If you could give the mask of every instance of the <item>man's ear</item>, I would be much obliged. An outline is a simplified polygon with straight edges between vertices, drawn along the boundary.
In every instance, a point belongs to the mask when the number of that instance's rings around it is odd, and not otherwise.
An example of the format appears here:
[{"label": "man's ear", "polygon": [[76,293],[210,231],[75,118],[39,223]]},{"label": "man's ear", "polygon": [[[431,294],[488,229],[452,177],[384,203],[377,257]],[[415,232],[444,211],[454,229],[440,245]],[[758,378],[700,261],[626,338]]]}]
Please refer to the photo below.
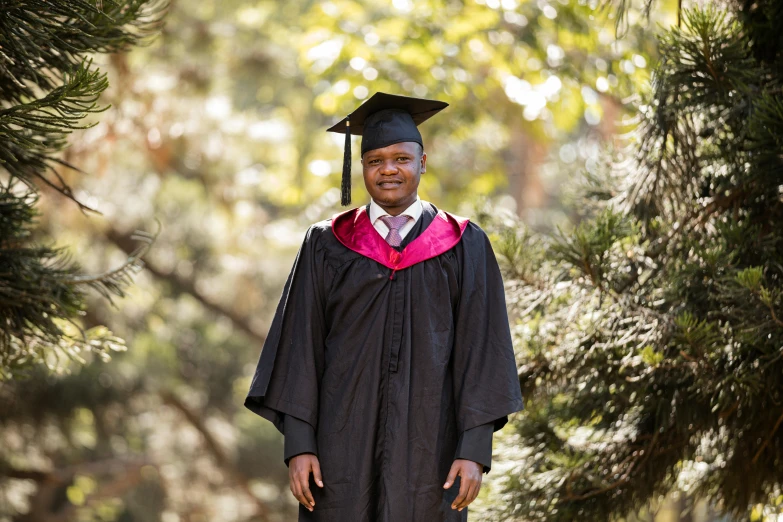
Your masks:
[{"label": "man's ear", "polygon": [[426,171],[426,157],[427,159],[426,153],[422,151],[421,160],[421,173],[427,172]]}]

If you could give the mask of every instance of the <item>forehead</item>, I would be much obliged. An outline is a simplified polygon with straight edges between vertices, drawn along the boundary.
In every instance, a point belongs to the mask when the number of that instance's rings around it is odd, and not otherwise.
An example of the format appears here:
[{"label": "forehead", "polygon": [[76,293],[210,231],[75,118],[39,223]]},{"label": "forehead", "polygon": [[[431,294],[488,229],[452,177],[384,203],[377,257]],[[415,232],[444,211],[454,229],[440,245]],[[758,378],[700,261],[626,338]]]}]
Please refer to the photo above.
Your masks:
[{"label": "forehead", "polygon": [[411,142],[401,142],[389,145],[385,147],[369,150],[364,153],[363,157],[372,156],[380,156],[397,154],[401,153],[416,154],[418,149],[418,143],[410,141]]}]

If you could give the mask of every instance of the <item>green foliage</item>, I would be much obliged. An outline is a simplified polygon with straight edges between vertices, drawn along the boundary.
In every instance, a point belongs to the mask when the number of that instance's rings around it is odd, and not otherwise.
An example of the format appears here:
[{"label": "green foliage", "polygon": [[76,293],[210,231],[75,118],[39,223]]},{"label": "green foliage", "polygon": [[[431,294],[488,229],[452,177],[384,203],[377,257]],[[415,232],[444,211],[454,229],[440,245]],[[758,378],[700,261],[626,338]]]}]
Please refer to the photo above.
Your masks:
[{"label": "green foliage", "polygon": [[[46,232],[89,254],[82,264],[96,273],[115,262],[117,250],[132,254],[128,231],[143,227],[153,212],[166,225],[160,241],[146,257],[142,282],[117,315],[92,293],[86,295],[85,324],[110,324],[131,349],[113,356],[111,364],[74,365],[69,375],[52,375],[30,368],[30,378],[0,385],[0,464],[12,471],[53,470],[28,498],[32,505],[44,503],[53,476],[93,477],[97,488],[82,480],[70,491],[80,508],[64,502],[56,517],[68,510],[87,520],[101,510],[106,520],[202,519],[241,522],[250,518],[295,519],[296,506],[288,490],[288,470],[282,462],[282,440],[276,429],[241,406],[271,316],[306,226],[340,210],[337,195],[343,148],[324,130],[376,90],[442,99],[451,103],[443,118],[434,118],[422,128],[429,160],[419,195],[458,214],[473,197],[507,193],[502,205],[537,217],[538,228],[548,229],[573,211],[558,199],[577,170],[597,171],[600,141],[611,136],[616,122],[636,110],[624,102],[647,77],[655,40],[632,8],[624,41],[613,40],[611,11],[597,11],[596,2],[473,1],[425,0],[419,2],[206,0],[174,3],[153,46],[106,56],[103,79],[111,80],[99,99],[112,108],[73,123],[85,127],[98,116],[101,123],[69,133],[73,144],[61,159],[94,175],[64,177],[85,205],[97,200],[106,217],[97,223],[85,222],[78,213],[51,203],[41,219]],[[502,265],[535,286],[539,264],[548,264],[548,245],[529,230],[510,229],[504,237],[517,243],[497,253]],[[135,458],[158,470],[165,483],[136,482]],[[0,490],[0,515],[21,516],[24,511]],[[675,2],[667,0],[651,19],[665,23]],[[530,331],[546,335],[551,324],[539,313]],[[354,202],[365,200],[355,156]],[[567,392],[557,396],[556,409],[577,408]],[[528,346],[543,359],[550,348],[535,337]],[[551,304],[569,302],[566,293],[552,296]],[[545,372],[525,359],[525,372]],[[99,462],[111,463],[111,471],[97,473]],[[563,451],[563,461],[579,455]],[[83,109],[95,103],[85,95]],[[536,192],[541,201],[526,201]]]},{"label": "green foliage", "polygon": [[[102,325],[85,330],[74,320],[82,311],[84,296],[81,290],[82,284],[76,285],[80,266],[71,261],[67,251],[47,246],[30,245],[29,238],[35,212],[33,206],[37,198],[31,193],[20,196],[0,189],[0,267],[0,323],[3,327],[0,337],[0,381],[21,376],[32,367],[43,363],[51,369],[65,366],[60,359],[64,358],[84,362],[79,352],[95,352],[105,359],[113,351],[124,349],[124,343]],[[139,267],[135,264],[129,264],[111,277],[101,278],[99,286],[103,289],[111,286],[121,296],[121,282],[126,284],[127,272]]]},{"label": "green foliage", "polygon": [[[0,167],[8,182],[0,185],[0,381],[20,376],[34,366],[44,364],[51,369],[62,369],[62,357],[84,362],[78,352],[93,351],[104,357],[123,347],[123,342],[102,325],[83,329],[78,317],[84,315],[86,286],[94,288],[111,302],[111,295],[123,296],[131,274],[141,268],[140,260],[155,238],[149,235],[138,235],[145,245],[132,253],[119,268],[97,276],[84,276],[66,249],[38,245],[30,230],[34,226],[37,180],[76,202],[83,209],[92,210],[74,197],[57,166],[82,171],[55,155],[66,148],[68,135],[74,130],[90,128],[96,124],[80,124],[88,115],[105,111],[110,106],[98,107],[97,100],[108,86],[106,74],[93,67],[89,52],[119,52],[139,43],[159,28],[161,5],[147,0],[125,2],[107,1],[98,5],[81,0],[65,3],[31,0],[6,3],[0,8],[0,33],[3,80],[0,85]],[[26,193],[18,187],[27,184]]]},{"label": "green foliage", "polygon": [[606,284],[606,278],[613,274],[618,265],[618,259],[625,257],[624,244],[627,245],[634,240],[634,232],[632,224],[619,213],[607,208],[592,221],[580,223],[571,234],[567,235],[559,228],[560,234],[552,248],[552,255],[555,260],[571,265],[575,271],[580,272],[589,278],[592,284],[600,288]]},{"label": "green foliage", "polygon": [[712,5],[683,11],[682,27],[673,27],[660,35],[661,58],[653,72],[652,91],[640,101],[641,118],[626,149],[633,162],[618,156],[583,205],[592,212],[572,230],[551,238],[530,235],[522,224],[492,223],[499,251],[525,252],[518,242],[520,237],[547,250],[546,259],[521,257],[525,278],[507,266],[510,305],[520,326],[516,329],[526,410],[516,421],[508,450],[515,462],[502,491],[508,507],[500,514],[521,519],[601,521],[622,519],[674,488],[710,498],[729,515],[761,518],[778,513],[783,482],[783,297],[783,198],[780,191],[783,81],[783,11],[777,1],[736,4],[724,10]]},{"label": "green foliage", "polygon": [[[0,135],[3,139],[0,146],[0,165],[13,177],[31,184],[33,179],[39,175],[46,183],[49,179],[40,175],[47,170],[49,162],[64,163],[56,158],[47,157],[65,148],[67,144],[67,134],[74,129],[87,128],[92,125],[81,126],[77,124],[89,113],[102,112],[110,107],[97,108],[95,102],[108,85],[105,74],[90,68],[91,60],[80,65],[70,74],[66,70],[63,84],[49,92],[42,98],[12,106],[0,112]],[[71,192],[63,186],[62,190],[69,196]]]}]

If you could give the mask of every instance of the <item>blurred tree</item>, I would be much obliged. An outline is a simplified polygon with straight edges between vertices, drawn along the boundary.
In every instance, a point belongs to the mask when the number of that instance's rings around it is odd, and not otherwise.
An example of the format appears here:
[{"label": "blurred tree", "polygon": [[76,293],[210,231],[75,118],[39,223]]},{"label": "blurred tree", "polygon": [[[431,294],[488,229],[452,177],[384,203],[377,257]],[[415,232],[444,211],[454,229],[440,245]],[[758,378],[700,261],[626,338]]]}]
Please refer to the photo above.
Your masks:
[{"label": "blurred tree", "polygon": [[570,232],[544,238],[511,221],[496,220],[493,225],[509,277],[509,302],[515,311],[525,412],[516,419],[515,432],[498,458],[510,466],[502,491],[505,515],[516,520],[603,521],[620,519],[673,488],[713,500],[725,514],[755,520],[777,520],[783,501],[783,219],[783,2],[767,0],[714,4],[683,11],[682,24],[663,32],[650,91],[641,99],[638,124],[628,146],[585,182],[584,219]]},{"label": "blurred tree", "polygon": [[[135,249],[132,230],[147,229],[153,211],[165,225],[155,247],[147,254],[137,287],[119,315],[103,309],[98,295],[87,295],[86,325],[107,324],[133,347],[106,364],[96,361],[65,376],[35,376],[0,387],[0,464],[8,478],[0,489],[0,515],[20,516],[50,497],[59,499],[58,510],[86,520],[203,521],[292,520],[298,507],[289,491],[280,433],[240,406],[275,305],[307,225],[339,211],[339,173],[343,148],[324,130],[376,90],[443,99],[450,103],[448,121],[427,123],[428,173],[419,189],[421,196],[455,212],[476,194],[501,195],[501,201],[545,230],[571,211],[559,199],[575,168],[596,169],[601,139],[611,140],[616,121],[636,110],[624,101],[647,76],[655,41],[635,9],[629,9],[631,25],[622,41],[614,40],[611,13],[597,11],[595,1],[445,0],[404,1],[206,0],[172,3],[161,35],[152,46],[106,56],[104,64],[110,84],[100,98],[113,105],[93,128],[75,132],[63,158],[93,174],[68,180],[75,192],[97,202],[106,219],[86,221],[65,197],[42,204],[42,229],[90,255],[82,262],[98,273]],[[662,23],[674,20],[670,10],[658,9],[652,19]],[[365,199],[356,164],[354,201]]]},{"label": "blurred tree", "polygon": [[110,351],[122,349],[124,343],[105,327],[97,326],[84,330],[78,320],[84,309],[86,286],[95,289],[112,303],[112,295],[123,296],[133,271],[141,268],[140,260],[155,238],[144,234],[135,237],[143,242],[120,267],[95,276],[82,275],[80,265],[72,260],[66,249],[38,244],[33,238],[39,184],[51,187],[74,202],[84,211],[98,212],[76,199],[59,166],[84,172],[56,155],[67,146],[67,136],[75,129],[89,128],[79,123],[89,114],[104,111],[110,106],[98,107],[96,101],[108,84],[105,73],[92,66],[92,59],[85,57],[90,52],[112,53],[125,51],[158,32],[165,6],[156,0],[92,1],[51,2],[36,0],[22,0],[0,4],[0,155],[0,167],[5,175],[0,180],[0,381],[18,376],[39,364],[62,367],[59,358],[82,360],[78,353],[92,351],[107,359]]}]

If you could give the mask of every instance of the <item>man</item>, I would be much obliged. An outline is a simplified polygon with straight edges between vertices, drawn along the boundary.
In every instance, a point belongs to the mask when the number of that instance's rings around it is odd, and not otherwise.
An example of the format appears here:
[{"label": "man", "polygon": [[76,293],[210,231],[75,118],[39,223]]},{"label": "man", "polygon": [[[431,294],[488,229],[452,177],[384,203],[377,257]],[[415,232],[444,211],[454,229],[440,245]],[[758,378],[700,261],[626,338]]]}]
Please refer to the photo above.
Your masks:
[{"label": "man", "polygon": [[486,233],[467,219],[452,215],[417,197],[421,173],[426,172],[426,155],[417,125],[447,106],[442,102],[378,93],[329,131],[346,133],[343,204],[350,203],[350,133],[362,135],[363,181],[372,201],[367,205],[346,211],[310,227],[294,263],[263,348],[245,406],[272,422],[285,436],[285,458],[290,470],[291,491],[300,502],[299,520],[325,522],[416,522],[467,521],[467,506],[477,497],[483,472],[490,470],[492,435],[523,405],[506,311],[502,279]]}]

